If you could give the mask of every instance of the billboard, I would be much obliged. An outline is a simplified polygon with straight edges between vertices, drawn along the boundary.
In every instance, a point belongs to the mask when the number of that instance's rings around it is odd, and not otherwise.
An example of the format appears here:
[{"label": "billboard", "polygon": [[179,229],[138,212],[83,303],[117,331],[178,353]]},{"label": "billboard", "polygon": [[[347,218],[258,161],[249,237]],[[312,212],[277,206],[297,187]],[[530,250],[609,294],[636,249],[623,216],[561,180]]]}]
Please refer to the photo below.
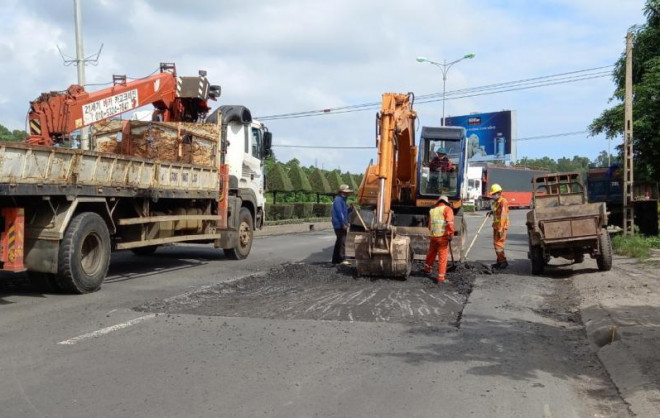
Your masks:
[{"label": "billboard", "polygon": [[476,113],[468,115],[445,117],[446,126],[460,126],[465,128],[468,141],[468,161],[505,161],[516,160],[516,138],[515,111],[505,110],[504,111],[485,113]]}]

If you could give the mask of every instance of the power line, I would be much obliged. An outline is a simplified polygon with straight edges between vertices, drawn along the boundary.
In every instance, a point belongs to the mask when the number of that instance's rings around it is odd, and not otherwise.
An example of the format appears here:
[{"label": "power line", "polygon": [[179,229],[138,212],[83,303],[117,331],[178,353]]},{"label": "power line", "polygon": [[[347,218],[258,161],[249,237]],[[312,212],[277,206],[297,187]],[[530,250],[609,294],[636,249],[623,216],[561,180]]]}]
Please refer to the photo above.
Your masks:
[{"label": "power line", "polygon": [[[376,149],[376,146],[319,146],[307,145],[285,144],[280,145],[276,144],[272,144],[273,147],[286,148],[316,149]],[[527,137],[519,138],[516,139],[516,142],[523,141],[537,140],[544,139],[555,138],[579,135],[585,134],[590,131],[584,130],[582,131],[575,131],[544,135]]]},{"label": "power line", "polygon": [[[563,73],[499,83],[458,90],[447,92],[444,96],[446,100],[451,100],[489,94],[493,94],[546,86],[569,83],[603,77],[611,75],[611,71],[603,71],[603,69],[614,67],[611,65]],[[271,115],[258,117],[261,120],[289,119],[334,114],[348,113],[380,108],[381,102],[369,102],[360,104],[314,110]],[[416,101],[423,104],[443,100],[442,92],[416,96]]]}]

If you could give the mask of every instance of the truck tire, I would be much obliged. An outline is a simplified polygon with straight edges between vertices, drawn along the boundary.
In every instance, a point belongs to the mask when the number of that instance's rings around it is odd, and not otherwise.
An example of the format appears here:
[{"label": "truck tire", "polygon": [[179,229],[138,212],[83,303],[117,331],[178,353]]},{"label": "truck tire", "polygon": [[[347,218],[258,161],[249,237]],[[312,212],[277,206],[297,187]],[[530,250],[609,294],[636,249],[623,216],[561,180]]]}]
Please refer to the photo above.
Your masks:
[{"label": "truck tire", "polygon": [[612,249],[611,240],[609,235],[607,231],[601,230],[599,237],[600,255],[596,258],[598,269],[601,271],[607,271],[611,270],[612,264]]},{"label": "truck tire", "polygon": [[226,256],[231,259],[236,260],[246,259],[250,252],[253,240],[253,220],[250,211],[246,208],[241,208],[239,215],[239,220],[238,241],[235,248],[227,249],[224,250]]},{"label": "truck tire", "polygon": [[105,222],[98,214],[91,212],[83,212],[73,218],[67,228],[63,239],[60,244],[57,281],[59,287],[66,292],[80,294],[93,292],[99,290],[107,273],[110,261],[111,247],[109,231]]},{"label": "truck tire", "polygon": [[154,254],[159,246],[157,245],[150,245],[152,246],[139,247],[131,249],[134,255],[141,256],[150,256]]},{"label": "truck tire", "polygon": [[544,257],[542,248],[537,245],[530,247],[530,252],[532,272],[533,275],[539,275],[543,273],[546,262]]}]

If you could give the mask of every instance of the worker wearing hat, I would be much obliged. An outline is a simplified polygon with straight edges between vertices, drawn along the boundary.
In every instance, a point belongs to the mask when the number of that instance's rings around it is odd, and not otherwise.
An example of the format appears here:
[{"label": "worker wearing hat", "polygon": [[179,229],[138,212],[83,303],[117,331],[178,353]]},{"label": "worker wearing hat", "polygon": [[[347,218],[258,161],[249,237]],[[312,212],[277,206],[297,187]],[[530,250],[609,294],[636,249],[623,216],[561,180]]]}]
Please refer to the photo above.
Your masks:
[{"label": "worker wearing hat", "polygon": [[437,147],[435,150],[436,155],[428,164],[429,169],[430,171],[429,186],[432,192],[437,192],[440,187],[447,187],[449,182],[446,173],[450,173],[454,170],[454,166],[450,159],[447,156],[447,150],[443,147]]},{"label": "worker wearing hat", "polygon": [[502,269],[507,267],[508,263],[505,254],[505,245],[507,233],[509,226],[509,208],[507,200],[502,195],[502,187],[498,184],[493,184],[490,191],[492,202],[492,209],[493,221],[492,225],[493,229],[493,239],[494,247],[497,259],[495,264],[492,265],[493,268]]},{"label": "worker wearing hat", "polygon": [[449,200],[447,196],[443,195],[438,200],[436,206],[430,210],[428,227],[429,229],[429,246],[425,260],[424,271],[428,274],[432,274],[432,267],[438,257],[438,271],[437,282],[441,283],[445,282],[447,266],[447,257],[450,243],[454,234],[454,213],[449,204]]},{"label": "worker wearing hat", "polygon": [[435,149],[436,155],[430,162],[429,167],[431,171],[440,172],[451,172],[454,170],[454,166],[450,159],[447,156],[447,150],[443,147],[438,147]]},{"label": "worker wearing hat", "polygon": [[345,242],[349,224],[348,215],[351,209],[349,209],[347,202],[347,197],[353,192],[348,185],[342,184],[339,188],[336,196],[333,201],[332,208],[332,224],[336,235],[336,239],[332,259],[332,264],[349,264],[345,259]]}]

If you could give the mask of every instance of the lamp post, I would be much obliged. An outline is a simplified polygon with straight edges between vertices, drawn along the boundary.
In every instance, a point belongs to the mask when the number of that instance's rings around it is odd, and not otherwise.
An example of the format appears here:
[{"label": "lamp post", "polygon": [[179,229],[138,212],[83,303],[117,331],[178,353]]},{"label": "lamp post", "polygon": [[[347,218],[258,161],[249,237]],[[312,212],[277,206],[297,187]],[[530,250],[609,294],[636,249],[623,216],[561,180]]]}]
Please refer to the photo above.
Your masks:
[{"label": "lamp post", "polygon": [[447,74],[450,68],[455,64],[463,60],[467,59],[471,59],[475,57],[475,53],[469,53],[458,59],[450,62],[447,62],[445,59],[442,63],[430,60],[425,57],[417,57],[415,61],[422,63],[426,62],[436,66],[442,70],[443,78],[443,93],[442,118],[441,122],[442,126],[445,126],[445,110],[446,88],[446,84]]}]

